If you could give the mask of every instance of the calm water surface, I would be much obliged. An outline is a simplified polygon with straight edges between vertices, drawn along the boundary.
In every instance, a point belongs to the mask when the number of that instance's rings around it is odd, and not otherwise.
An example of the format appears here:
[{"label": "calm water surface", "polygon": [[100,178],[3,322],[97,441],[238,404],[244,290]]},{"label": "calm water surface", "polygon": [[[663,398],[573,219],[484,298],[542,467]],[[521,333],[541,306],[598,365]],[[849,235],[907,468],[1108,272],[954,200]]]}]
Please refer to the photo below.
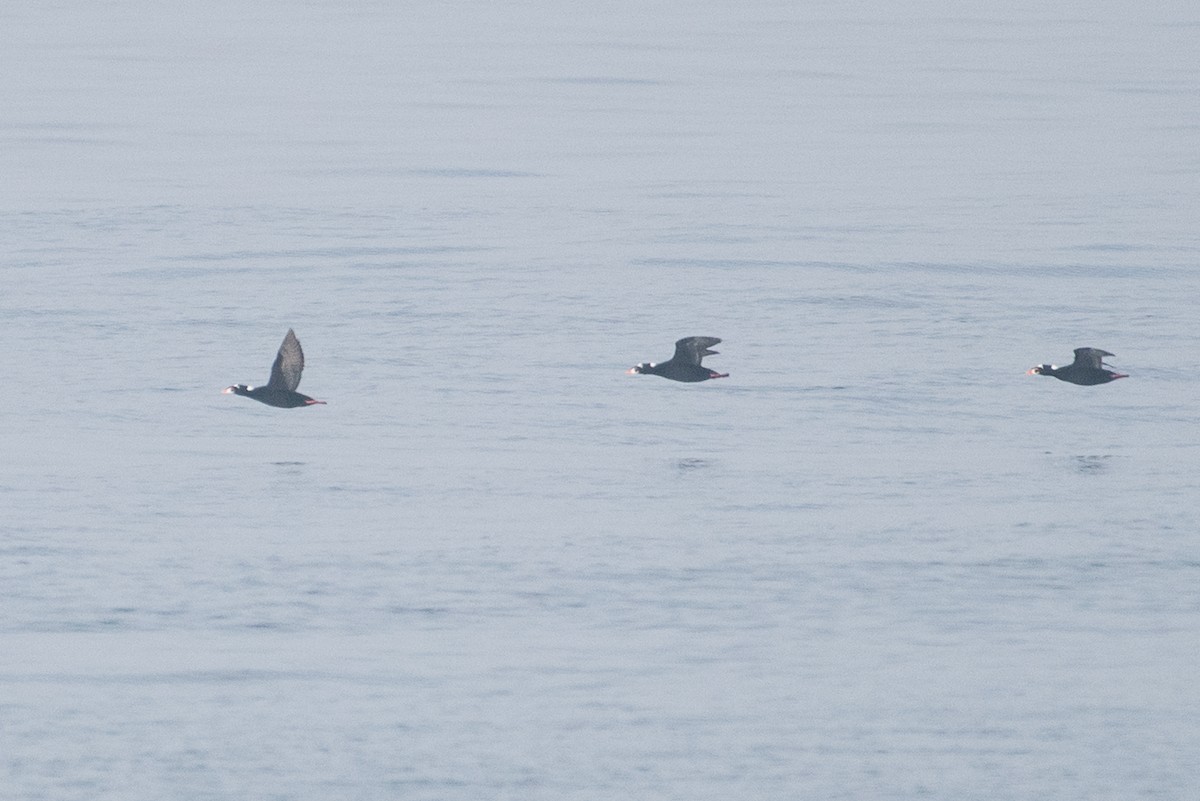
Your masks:
[{"label": "calm water surface", "polygon": [[[0,233],[6,405],[0,410],[0,796],[16,799],[1115,799],[1188,797],[1200,772],[1200,552],[1196,516],[1200,164],[1200,16],[1190,4],[1035,5],[646,4],[209,4],[185,9],[122,0],[100,5],[19,5],[0,13]],[[263,383],[286,328],[295,327],[309,359],[301,389],[329,406],[282,411],[218,393],[231,382]],[[711,365],[732,377],[695,386],[624,375],[634,362],[667,359],[678,336],[722,336]],[[1065,362],[1078,345],[1105,347],[1129,380],[1090,389],[1022,375],[1036,362]]]}]

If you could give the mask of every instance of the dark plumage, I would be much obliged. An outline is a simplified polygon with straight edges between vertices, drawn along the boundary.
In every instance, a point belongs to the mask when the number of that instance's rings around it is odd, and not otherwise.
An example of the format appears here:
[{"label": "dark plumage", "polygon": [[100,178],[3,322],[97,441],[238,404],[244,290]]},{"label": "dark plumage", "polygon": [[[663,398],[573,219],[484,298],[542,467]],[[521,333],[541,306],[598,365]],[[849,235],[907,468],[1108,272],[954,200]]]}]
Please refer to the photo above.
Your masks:
[{"label": "dark plumage", "polygon": [[677,341],[674,356],[668,361],[661,363],[640,363],[629,370],[628,374],[645,374],[656,375],[680,382],[698,382],[710,379],[728,377],[728,374],[721,374],[702,366],[701,361],[704,356],[717,354],[708,348],[721,342],[720,338],[708,337],[687,337]]},{"label": "dark plumage", "polygon": [[1042,364],[1032,368],[1026,373],[1032,375],[1045,375],[1054,377],[1064,381],[1080,385],[1097,385],[1128,377],[1128,375],[1116,373],[1106,368],[1102,361],[1104,357],[1110,357],[1115,354],[1096,348],[1085,347],[1074,349],[1075,358],[1073,363],[1064,367]]},{"label": "dark plumage", "polygon": [[235,394],[248,397],[268,405],[283,408],[292,408],[325,403],[295,391],[300,381],[304,365],[304,354],[293,330],[289,329],[281,345],[271,370],[270,378],[266,386],[254,387],[241,384],[230,386],[222,391],[226,394]]}]

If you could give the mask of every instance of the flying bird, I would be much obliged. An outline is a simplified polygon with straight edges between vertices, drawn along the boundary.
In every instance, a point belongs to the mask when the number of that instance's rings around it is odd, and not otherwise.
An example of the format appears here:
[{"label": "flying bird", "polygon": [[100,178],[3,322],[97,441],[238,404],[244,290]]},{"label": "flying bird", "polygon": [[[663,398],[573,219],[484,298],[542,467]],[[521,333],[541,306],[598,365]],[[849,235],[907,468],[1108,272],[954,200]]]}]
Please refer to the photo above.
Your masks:
[{"label": "flying bird", "polygon": [[711,379],[728,377],[728,374],[722,374],[701,366],[702,357],[718,353],[707,349],[723,340],[713,337],[687,337],[677,341],[674,355],[670,360],[660,363],[641,363],[627,370],[628,374],[643,374],[656,375],[680,382],[698,382]]},{"label": "flying bird", "polygon": [[1103,358],[1115,355],[1097,348],[1083,347],[1074,350],[1075,359],[1072,364],[1062,367],[1044,364],[1037,365],[1026,372],[1030,375],[1042,375],[1051,376],[1067,382],[1082,385],[1096,385],[1106,383],[1130,376],[1105,369],[1109,366],[1103,364]]},{"label": "flying bird", "polygon": [[299,342],[292,329],[289,329],[280,347],[272,367],[268,383],[264,386],[256,387],[240,384],[230,386],[223,390],[223,394],[235,394],[245,396],[271,406],[283,408],[292,408],[327,403],[294,391],[300,382],[304,364],[304,356]]}]

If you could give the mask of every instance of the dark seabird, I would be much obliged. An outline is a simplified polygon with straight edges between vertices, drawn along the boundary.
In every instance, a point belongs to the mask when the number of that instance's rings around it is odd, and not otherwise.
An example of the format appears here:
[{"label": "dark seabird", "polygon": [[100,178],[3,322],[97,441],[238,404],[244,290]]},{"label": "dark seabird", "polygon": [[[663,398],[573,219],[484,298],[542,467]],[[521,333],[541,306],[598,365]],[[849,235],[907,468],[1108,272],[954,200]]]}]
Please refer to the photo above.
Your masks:
[{"label": "dark seabird", "polygon": [[1026,372],[1030,375],[1042,375],[1051,376],[1064,381],[1080,385],[1097,385],[1128,377],[1128,375],[1114,372],[1106,368],[1102,361],[1103,357],[1110,357],[1115,354],[1096,348],[1085,347],[1074,349],[1075,358],[1073,363],[1064,367],[1042,364],[1034,367]]},{"label": "dark seabird", "polygon": [[283,408],[292,408],[327,403],[294,391],[300,382],[304,364],[304,354],[293,330],[289,329],[280,347],[272,367],[269,381],[266,386],[256,387],[239,384],[227,387],[222,393],[242,395],[271,406]]},{"label": "dark seabird", "polygon": [[661,376],[672,380],[684,382],[698,382],[710,379],[728,377],[728,374],[721,374],[701,366],[701,361],[704,356],[717,354],[708,348],[721,342],[721,339],[713,337],[687,337],[677,341],[674,356],[668,361],[661,363],[640,363],[629,370],[627,374],[645,374]]}]

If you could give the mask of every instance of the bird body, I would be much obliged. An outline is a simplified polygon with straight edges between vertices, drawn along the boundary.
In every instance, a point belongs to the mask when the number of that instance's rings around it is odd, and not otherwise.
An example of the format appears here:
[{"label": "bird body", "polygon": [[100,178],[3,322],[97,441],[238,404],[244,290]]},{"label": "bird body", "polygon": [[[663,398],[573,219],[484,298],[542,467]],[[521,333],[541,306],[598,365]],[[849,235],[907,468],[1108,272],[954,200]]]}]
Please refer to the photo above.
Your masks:
[{"label": "bird body", "polygon": [[673,357],[664,363],[641,363],[629,369],[628,374],[642,374],[655,375],[681,382],[698,382],[711,379],[728,377],[728,374],[721,374],[702,366],[701,361],[704,356],[718,353],[708,348],[721,342],[721,339],[713,337],[687,337],[677,341]]},{"label": "bird body", "polygon": [[240,395],[254,399],[268,405],[281,408],[292,408],[325,403],[295,391],[300,381],[304,365],[304,356],[299,342],[292,329],[289,329],[280,347],[272,367],[269,381],[265,386],[255,387],[242,384],[233,385],[226,388],[223,393]]},{"label": "bird body", "polygon": [[1075,359],[1072,364],[1063,367],[1043,364],[1033,367],[1026,373],[1030,375],[1045,375],[1079,385],[1097,385],[1128,377],[1128,375],[1117,373],[1108,369],[1103,363],[1103,358],[1115,355],[1097,348],[1083,347],[1074,350]]}]

